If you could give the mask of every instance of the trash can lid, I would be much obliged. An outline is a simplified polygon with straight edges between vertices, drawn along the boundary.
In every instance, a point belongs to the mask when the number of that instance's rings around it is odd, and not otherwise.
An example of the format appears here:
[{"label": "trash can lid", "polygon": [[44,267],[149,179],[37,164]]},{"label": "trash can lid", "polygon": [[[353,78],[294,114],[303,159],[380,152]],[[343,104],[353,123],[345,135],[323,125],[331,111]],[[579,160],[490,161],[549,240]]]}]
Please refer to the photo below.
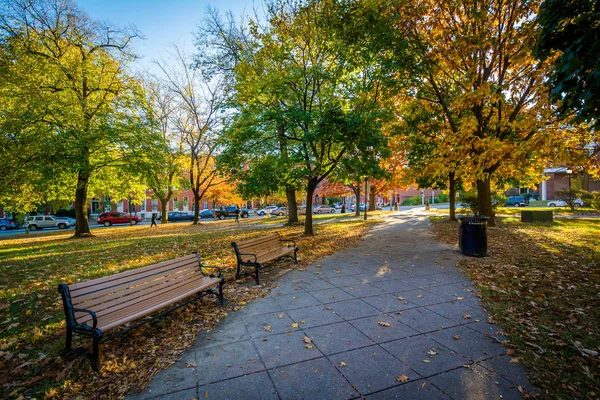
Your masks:
[{"label": "trash can lid", "polygon": [[465,221],[470,224],[486,222],[489,220],[489,217],[481,215],[469,214],[471,215],[459,215],[457,218],[462,221]]}]

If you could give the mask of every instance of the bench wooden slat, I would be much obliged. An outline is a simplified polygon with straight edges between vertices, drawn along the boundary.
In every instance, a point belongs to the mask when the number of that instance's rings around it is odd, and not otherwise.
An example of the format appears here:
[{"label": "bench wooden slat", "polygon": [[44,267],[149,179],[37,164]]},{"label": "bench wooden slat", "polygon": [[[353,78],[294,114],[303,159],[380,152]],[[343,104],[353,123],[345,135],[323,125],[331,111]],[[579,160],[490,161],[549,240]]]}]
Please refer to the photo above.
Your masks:
[{"label": "bench wooden slat", "polygon": [[[131,315],[136,315],[145,309],[149,309],[161,304],[164,306],[177,302],[170,299],[178,298],[182,293],[195,293],[206,289],[221,280],[218,278],[211,278],[203,277],[203,278],[187,283],[175,288],[171,288],[158,294],[149,294],[141,298],[132,299],[131,302],[119,304],[108,309],[97,312],[98,326],[101,330],[106,331],[106,325],[126,319]],[[82,318],[77,320],[80,323],[86,322],[89,324],[92,320],[89,314],[83,313]]]},{"label": "bench wooden slat", "polygon": [[99,285],[95,288],[88,288],[85,293],[80,293],[72,297],[73,304],[79,304],[86,300],[101,296],[105,294],[118,291],[135,285],[153,280],[160,279],[164,277],[180,271],[185,272],[183,271],[199,270],[197,263],[187,262],[185,265],[175,266],[171,268],[165,266],[159,270],[154,274],[135,278],[130,276],[111,282],[106,282]]},{"label": "bench wooden slat", "polygon": [[276,251],[271,251],[273,252],[266,253],[258,257],[257,260],[259,263],[263,263],[275,260],[294,251],[294,248],[283,248]]},{"label": "bench wooden slat", "polygon": [[111,321],[101,325],[100,328],[103,332],[109,331],[126,323],[148,315],[168,306],[176,303],[188,297],[204,290],[208,287],[221,280],[218,278],[207,278],[210,279],[214,279],[214,282],[202,287],[195,287],[185,292],[182,292],[175,297],[168,297],[162,302],[154,305],[148,308],[142,307],[137,309],[136,313],[131,313],[132,310],[126,310],[124,313],[125,317],[115,320],[111,317]]},{"label": "bench wooden slat", "polygon": [[252,246],[263,243],[264,242],[268,242],[274,239],[278,241],[280,240],[280,237],[278,233],[272,233],[258,238],[250,239],[238,242],[237,242],[239,247]]},{"label": "bench wooden slat", "polygon": [[192,262],[196,262],[197,266],[197,256],[194,252],[193,254],[180,257],[144,267],[134,269],[111,275],[70,285],[69,284],[69,289],[72,294],[78,292],[76,291],[90,287],[94,287],[100,284],[136,275],[144,276],[148,272],[167,266],[175,266]]},{"label": "bench wooden slat", "polygon": [[77,308],[85,308],[97,312],[107,308],[114,304],[124,303],[134,298],[145,296],[148,293],[153,293],[184,284],[189,281],[196,280],[203,277],[200,271],[197,269],[181,274],[173,274],[156,281],[151,281],[121,290],[116,293],[109,293],[103,296],[95,298],[77,305]]}]

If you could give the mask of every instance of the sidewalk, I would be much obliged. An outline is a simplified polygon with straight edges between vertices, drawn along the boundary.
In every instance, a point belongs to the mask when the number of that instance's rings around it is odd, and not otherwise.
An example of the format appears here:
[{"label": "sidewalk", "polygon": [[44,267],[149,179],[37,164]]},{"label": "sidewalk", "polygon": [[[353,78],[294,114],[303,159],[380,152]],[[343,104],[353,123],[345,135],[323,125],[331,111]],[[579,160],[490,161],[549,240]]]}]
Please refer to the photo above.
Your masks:
[{"label": "sidewalk", "polygon": [[201,334],[193,348],[184,355],[183,359],[156,376],[144,392],[132,394],[131,399],[345,399],[366,397],[370,399],[520,399],[519,387],[531,390],[520,364],[511,362],[500,342],[506,339],[497,333],[498,327],[487,323],[487,315],[481,307],[471,282],[455,268],[459,253],[434,239],[426,217],[415,212],[397,214],[378,226],[354,248],[339,252],[304,270],[292,271],[275,282],[278,286],[266,298],[252,303],[227,318],[220,328]]}]

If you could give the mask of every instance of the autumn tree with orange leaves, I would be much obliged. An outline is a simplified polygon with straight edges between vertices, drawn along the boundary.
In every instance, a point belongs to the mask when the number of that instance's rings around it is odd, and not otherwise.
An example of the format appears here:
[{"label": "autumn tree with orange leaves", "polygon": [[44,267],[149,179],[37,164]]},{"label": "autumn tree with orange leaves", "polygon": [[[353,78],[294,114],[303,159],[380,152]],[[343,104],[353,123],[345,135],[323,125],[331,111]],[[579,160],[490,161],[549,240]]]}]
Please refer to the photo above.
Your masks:
[{"label": "autumn tree with orange leaves", "polygon": [[[432,136],[431,141],[437,149],[435,159],[438,165],[459,164],[462,172],[474,181],[478,191],[481,215],[493,216],[491,190],[493,180],[499,177],[541,176],[545,165],[552,156],[552,148],[560,139],[559,121],[554,109],[548,100],[547,88],[542,84],[552,60],[539,61],[531,54],[540,31],[534,20],[539,8],[539,1],[495,1],[469,2],[453,0],[392,2],[382,0],[376,5],[394,30],[393,35],[410,39],[410,52],[416,59],[415,85],[403,94],[402,102],[416,110],[423,109],[440,120],[433,131],[428,120],[419,121],[414,128],[424,133],[424,137]],[[492,217],[490,225],[495,225]]]}]

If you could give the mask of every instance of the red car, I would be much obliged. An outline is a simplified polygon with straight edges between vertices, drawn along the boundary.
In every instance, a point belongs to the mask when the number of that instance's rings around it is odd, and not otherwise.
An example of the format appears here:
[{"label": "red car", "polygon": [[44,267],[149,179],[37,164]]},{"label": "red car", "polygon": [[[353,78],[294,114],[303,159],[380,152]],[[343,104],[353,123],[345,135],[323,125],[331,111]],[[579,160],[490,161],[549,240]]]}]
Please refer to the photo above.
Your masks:
[{"label": "red car", "polygon": [[133,225],[143,221],[137,216],[130,216],[124,213],[116,212],[110,212],[106,213],[101,213],[98,219],[98,224],[102,224],[105,226],[110,226],[114,224],[130,224],[130,220]]}]

